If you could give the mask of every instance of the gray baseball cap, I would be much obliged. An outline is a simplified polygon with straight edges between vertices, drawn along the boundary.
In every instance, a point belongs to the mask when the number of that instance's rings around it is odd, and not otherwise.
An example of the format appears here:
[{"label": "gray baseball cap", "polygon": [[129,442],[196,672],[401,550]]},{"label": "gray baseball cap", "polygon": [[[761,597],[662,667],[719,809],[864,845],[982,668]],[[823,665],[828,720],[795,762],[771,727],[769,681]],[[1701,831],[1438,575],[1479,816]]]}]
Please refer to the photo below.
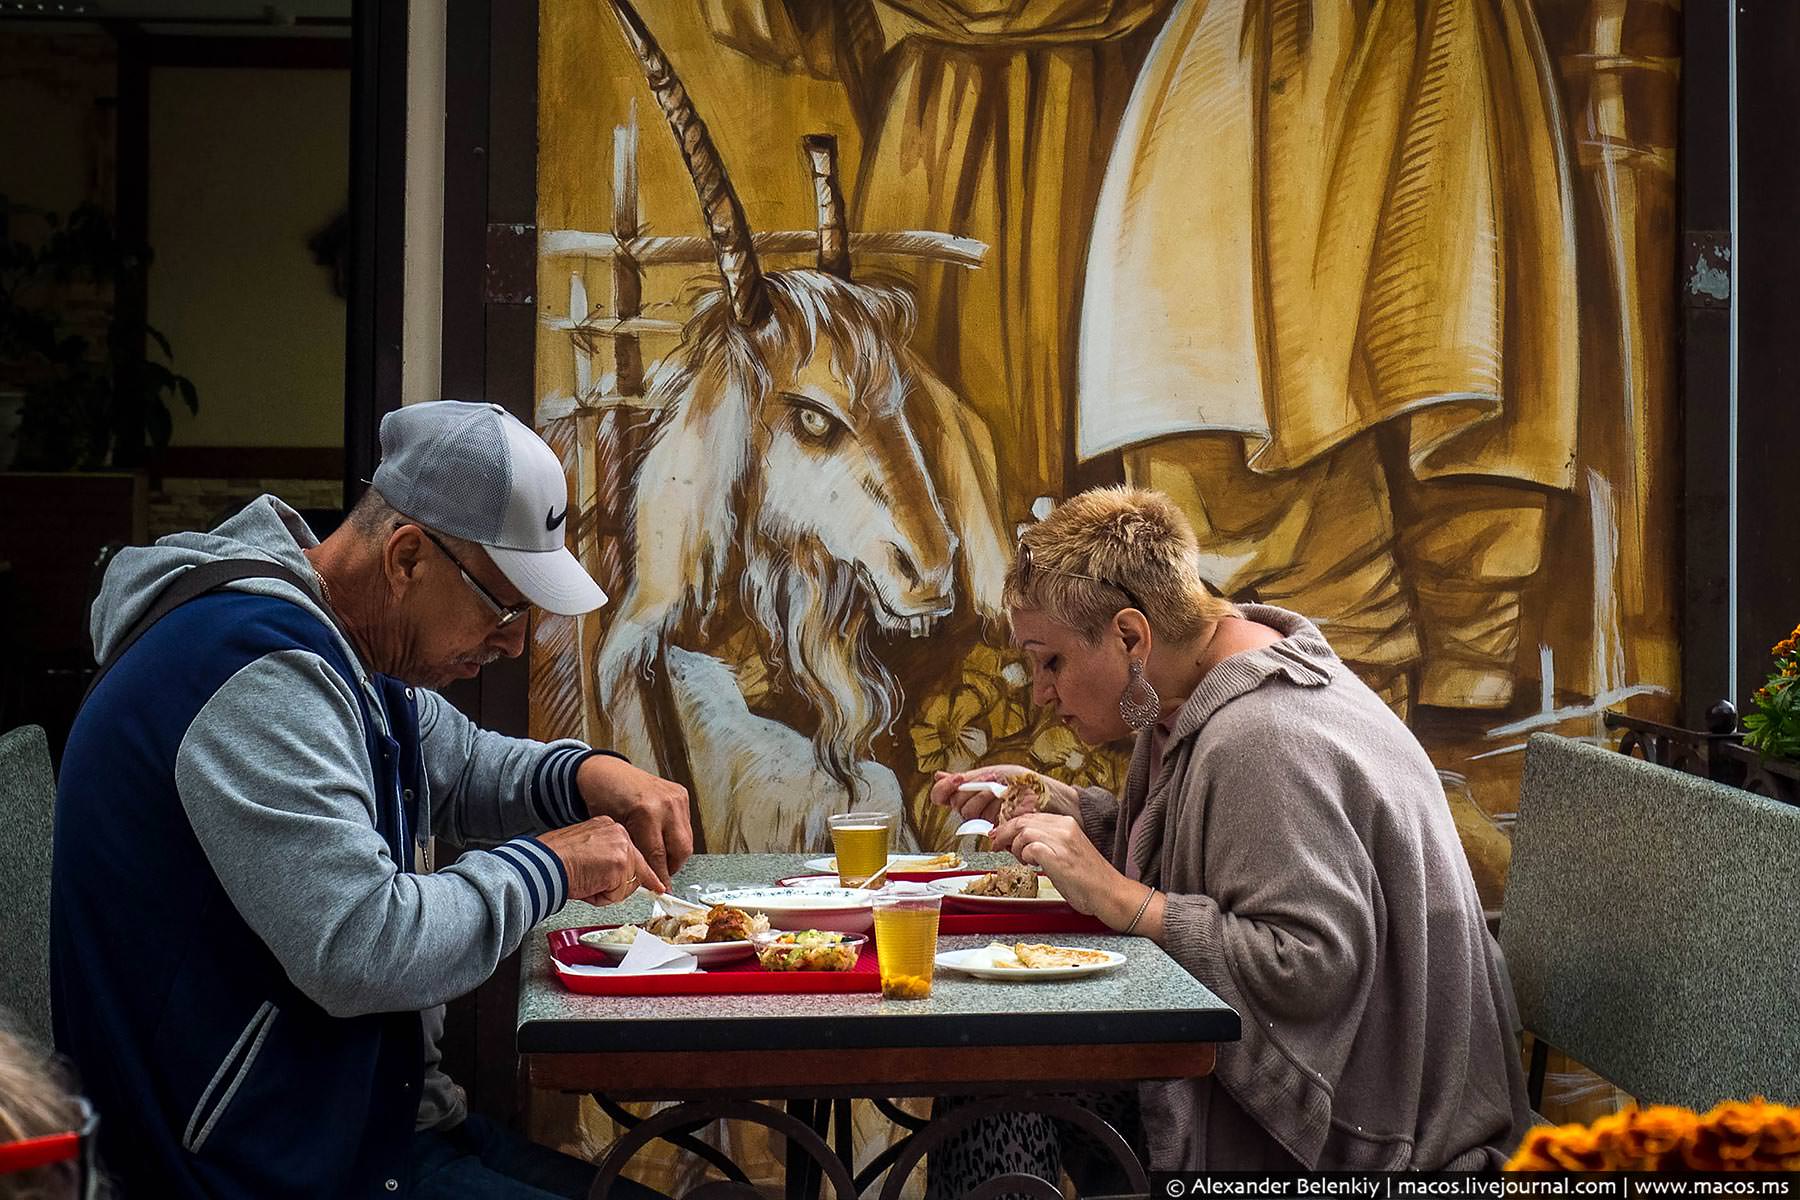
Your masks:
[{"label": "gray baseball cap", "polygon": [[384,416],[380,428],[382,458],[371,483],[395,510],[432,529],[482,545],[501,572],[532,603],[552,613],[575,616],[606,604],[607,597],[565,546],[568,506],[567,484],[560,460],[538,435],[497,404],[439,401],[406,406]]}]

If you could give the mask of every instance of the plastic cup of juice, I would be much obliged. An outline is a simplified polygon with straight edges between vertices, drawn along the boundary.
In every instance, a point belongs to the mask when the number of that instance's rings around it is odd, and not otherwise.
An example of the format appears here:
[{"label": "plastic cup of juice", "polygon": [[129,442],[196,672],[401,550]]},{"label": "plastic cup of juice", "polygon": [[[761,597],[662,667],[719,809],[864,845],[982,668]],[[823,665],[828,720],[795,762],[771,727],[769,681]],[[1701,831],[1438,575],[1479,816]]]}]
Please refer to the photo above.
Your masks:
[{"label": "plastic cup of juice", "polygon": [[873,898],[874,928],[882,995],[886,999],[912,1000],[929,998],[931,992],[937,947],[941,896],[916,884],[897,884],[884,889]]},{"label": "plastic cup of juice", "polygon": [[861,887],[866,879],[887,865],[893,818],[889,813],[853,813],[833,814],[828,817],[840,884],[845,887]]}]

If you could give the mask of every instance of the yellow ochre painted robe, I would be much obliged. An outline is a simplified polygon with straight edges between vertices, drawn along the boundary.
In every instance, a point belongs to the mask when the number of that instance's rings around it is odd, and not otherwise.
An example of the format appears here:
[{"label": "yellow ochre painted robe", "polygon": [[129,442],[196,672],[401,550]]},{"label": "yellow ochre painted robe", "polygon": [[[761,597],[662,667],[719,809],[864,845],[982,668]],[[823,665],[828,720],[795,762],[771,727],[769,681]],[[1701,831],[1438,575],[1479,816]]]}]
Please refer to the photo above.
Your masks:
[{"label": "yellow ochre painted robe", "polygon": [[1577,394],[1576,243],[1562,120],[1547,54],[1525,0],[1302,0],[1284,3],[1181,0],[1158,37],[1127,110],[1098,207],[1083,299],[1078,446],[1083,458],[1177,433],[1226,431],[1243,435],[1248,466],[1261,473],[1296,468],[1382,422],[1404,421],[1408,464],[1419,479],[1478,475],[1566,489],[1572,485]]}]

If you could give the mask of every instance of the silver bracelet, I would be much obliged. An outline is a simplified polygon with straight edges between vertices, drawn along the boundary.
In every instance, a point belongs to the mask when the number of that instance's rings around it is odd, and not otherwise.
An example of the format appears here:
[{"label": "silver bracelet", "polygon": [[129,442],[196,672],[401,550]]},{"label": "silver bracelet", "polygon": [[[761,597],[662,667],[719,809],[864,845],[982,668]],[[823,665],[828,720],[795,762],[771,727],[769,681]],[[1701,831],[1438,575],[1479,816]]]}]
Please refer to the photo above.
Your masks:
[{"label": "silver bracelet", "polygon": [[1150,903],[1155,894],[1155,888],[1147,886],[1147,893],[1132,919],[1122,932],[1122,935],[1130,935],[1141,920],[1147,910]]}]

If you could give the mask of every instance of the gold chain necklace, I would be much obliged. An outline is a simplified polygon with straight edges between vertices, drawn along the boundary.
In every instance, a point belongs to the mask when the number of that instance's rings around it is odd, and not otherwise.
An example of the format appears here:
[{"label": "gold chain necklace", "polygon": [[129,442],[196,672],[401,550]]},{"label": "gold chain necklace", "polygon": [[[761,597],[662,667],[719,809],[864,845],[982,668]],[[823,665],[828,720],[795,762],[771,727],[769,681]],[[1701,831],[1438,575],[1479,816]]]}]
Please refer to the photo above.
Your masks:
[{"label": "gold chain necklace", "polygon": [[332,606],[331,592],[325,577],[309,557],[308,563],[319,584],[321,598],[328,608]]}]

